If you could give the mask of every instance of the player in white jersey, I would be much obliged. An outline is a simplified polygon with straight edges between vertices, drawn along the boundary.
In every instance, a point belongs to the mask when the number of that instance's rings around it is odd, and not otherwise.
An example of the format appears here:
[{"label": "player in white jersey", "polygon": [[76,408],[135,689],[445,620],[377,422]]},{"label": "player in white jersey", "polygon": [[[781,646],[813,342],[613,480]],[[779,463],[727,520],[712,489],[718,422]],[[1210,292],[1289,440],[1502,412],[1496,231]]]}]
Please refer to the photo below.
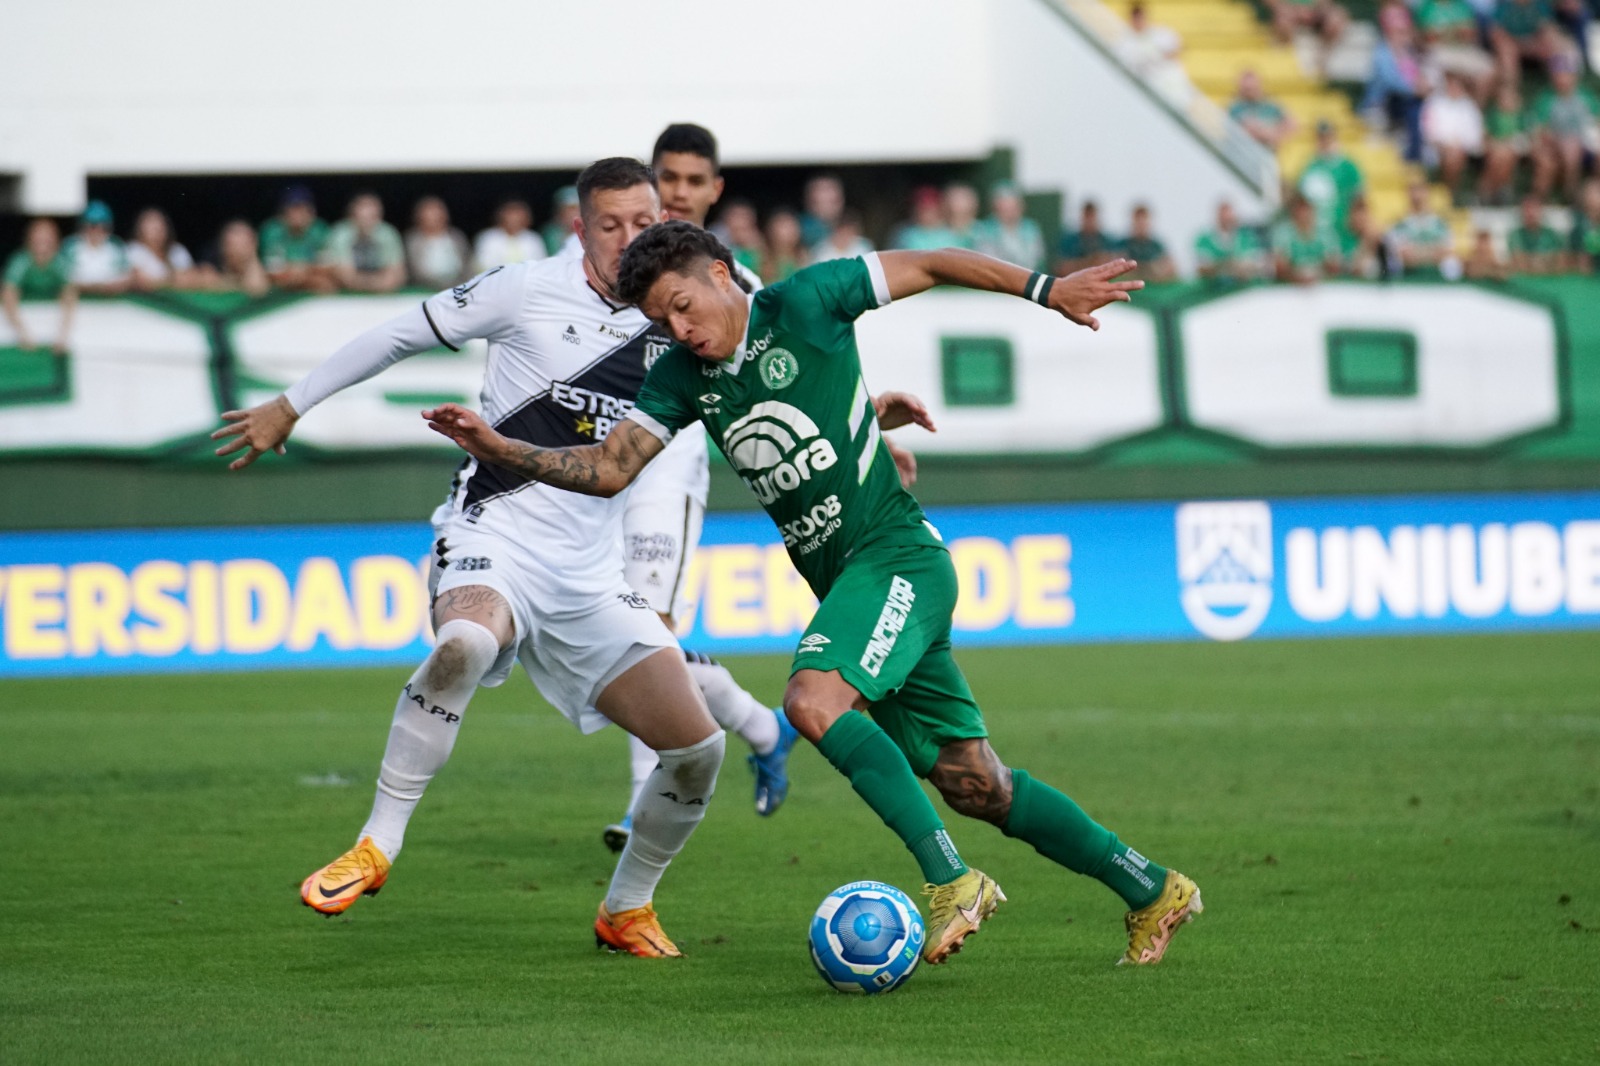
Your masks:
[{"label": "player in white jersey", "polygon": [[[434,513],[435,564],[431,571],[437,645],[401,691],[382,763],[372,812],[353,849],[304,880],[301,901],[327,915],[338,913],[383,887],[422,792],[450,755],[468,701],[478,685],[502,684],[517,659],[549,701],[586,733],[613,721],[651,746],[658,760],[634,810],[634,826],[594,925],[598,944],[648,958],[681,954],[661,930],[650,900],[667,865],[702,819],[724,753],[724,735],[710,716],[673,635],[623,579],[618,551],[622,499],[592,499],[531,482],[499,467],[472,461],[461,466],[446,502]],[[545,446],[595,443],[628,413],[645,373],[647,357],[670,343],[640,312],[615,300],[612,292],[622,251],[634,236],[661,216],[650,169],[634,159],[605,159],[588,167],[579,178],[581,257],[524,262],[488,271],[352,341],[282,395],[251,410],[226,412],[219,455],[249,449],[230,465],[239,470],[269,450],[281,450],[296,421],[318,402],[410,355],[483,337],[490,343],[481,404],[485,415],[504,435]]]},{"label": "player in white jersey", "polygon": [[[674,632],[691,607],[686,580],[699,541],[709,486],[709,453],[704,433],[683,433],[652,461],[628,492],[623,518],[624,577],[645,598]],[[718,723],[750,745],[749,761],[755,776],[756,813],[768,817],[783,803],[788,790],[787,761],[798,735],[778,711],[767,707],[740,686],[725,667],[706,656],[686,649],[687,664]],[[655,143],[651,158],[664,215],[702,225],[723,190],[715,138],[707,129],[690,123],[667,126]],[[657,761],[656,753],[636,737],[630,737],[631,792],[627,815],[604,829],[603,839],[614,851],[623,848],[630,830],[632,809]],[[762,287],[760,277],[740,266],[741,284],[752,293]]]}]

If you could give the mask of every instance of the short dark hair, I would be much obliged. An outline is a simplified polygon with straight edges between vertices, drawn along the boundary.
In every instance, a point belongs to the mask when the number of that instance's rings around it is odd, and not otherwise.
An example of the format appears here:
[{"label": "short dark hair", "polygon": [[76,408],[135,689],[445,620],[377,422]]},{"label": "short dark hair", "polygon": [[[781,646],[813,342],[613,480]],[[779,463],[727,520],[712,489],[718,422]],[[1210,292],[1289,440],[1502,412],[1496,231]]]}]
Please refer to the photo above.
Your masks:
[{"label": "short dark hair", "polygon": [[722,262],[741,289],[747,287],[736,271],[731,251],[712,233],[684,220],[672,220],[650,226],[631,242],[624,251],[619,268],[616,293],[626,303],[638,306],[663,274],[703,275],[713,259]]},{"label": "short dark hair", "polygon": [[576,182],[581,215],[588,217],[593,193],[597,191],[618,191],[632,188],[641,184],[654,186],[654,174],[650,167],[635,159],[627,157],[608,157],[592,163],[580,173]]},{"label": "short dark hair", "polygon": [[714,174],[720,172],[720,165],[716,137],[704,126],[688,123],[675,123],[666,127],[658,137],[653,148],[651,159],[652,165],[658,164],[664,153],[689,153],[706,159],[711,163]]}]

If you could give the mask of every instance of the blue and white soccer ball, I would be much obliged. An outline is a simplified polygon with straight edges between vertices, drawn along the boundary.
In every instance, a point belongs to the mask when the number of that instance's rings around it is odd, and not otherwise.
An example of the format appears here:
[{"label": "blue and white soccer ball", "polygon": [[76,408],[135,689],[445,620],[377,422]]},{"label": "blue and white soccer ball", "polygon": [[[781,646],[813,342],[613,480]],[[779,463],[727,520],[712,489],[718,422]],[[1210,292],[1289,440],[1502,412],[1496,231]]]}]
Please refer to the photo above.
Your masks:
[{"label": "blue and white soccer ball", "polygon": [[918,966],[925,937],[924,921],[912,899],[894,886],[874,881],[861,881],[842,886],[823,899],[812,920],[809,939],[813,962],[824,980],[841,992],[873,994],[892,990],[908,979]]}]

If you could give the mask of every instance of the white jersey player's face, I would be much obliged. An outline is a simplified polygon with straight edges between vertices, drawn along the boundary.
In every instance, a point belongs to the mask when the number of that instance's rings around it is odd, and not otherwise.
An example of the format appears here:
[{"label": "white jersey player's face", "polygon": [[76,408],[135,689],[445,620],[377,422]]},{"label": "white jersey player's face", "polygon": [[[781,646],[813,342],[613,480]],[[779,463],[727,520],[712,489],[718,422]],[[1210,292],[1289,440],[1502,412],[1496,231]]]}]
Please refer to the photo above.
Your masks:
[{"label": "white jersey player's face", "polygon": [[668,219],[683,220],[704,227],[710,208],[718,201],[724,188],[724,179],[717,174],[711,160],[691,152],[662,152],[653,163],[663,210]]},{"label": "white jersey player's face", "polygon": [[623,251],[643,230],[661,220],[660,202],[654,187],[646,182],[625,189],[615,190],[596,190],[591,194],[589,204],[576,223],[575,230],[584,248],[584,256],[590,270],[607,291],[614,290]]},{"label": "white jersey player's face", "polygon": [[738,348],[744,335],[749,312],[748,299],[720,260],[711,260],[705,276],[664,272],[653,284],[640,306],[645,315],[668,330],[676,341],[686,346],[697,356],[712,362],[720,362],[731,358]]}]

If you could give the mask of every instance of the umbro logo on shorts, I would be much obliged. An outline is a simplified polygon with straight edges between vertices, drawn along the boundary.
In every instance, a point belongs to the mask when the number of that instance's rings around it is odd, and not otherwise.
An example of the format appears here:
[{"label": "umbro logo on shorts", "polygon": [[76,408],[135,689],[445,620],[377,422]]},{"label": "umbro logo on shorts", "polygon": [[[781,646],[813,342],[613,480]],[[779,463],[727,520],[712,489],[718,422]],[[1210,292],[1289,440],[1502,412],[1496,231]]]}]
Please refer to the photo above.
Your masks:
[{"label": "umbro logo on shorts", "polygon": [[821,634],[809,634],[800,641],[800,654],[808,652],[822,652],[825,646],[831,643],[831,639]]}]

